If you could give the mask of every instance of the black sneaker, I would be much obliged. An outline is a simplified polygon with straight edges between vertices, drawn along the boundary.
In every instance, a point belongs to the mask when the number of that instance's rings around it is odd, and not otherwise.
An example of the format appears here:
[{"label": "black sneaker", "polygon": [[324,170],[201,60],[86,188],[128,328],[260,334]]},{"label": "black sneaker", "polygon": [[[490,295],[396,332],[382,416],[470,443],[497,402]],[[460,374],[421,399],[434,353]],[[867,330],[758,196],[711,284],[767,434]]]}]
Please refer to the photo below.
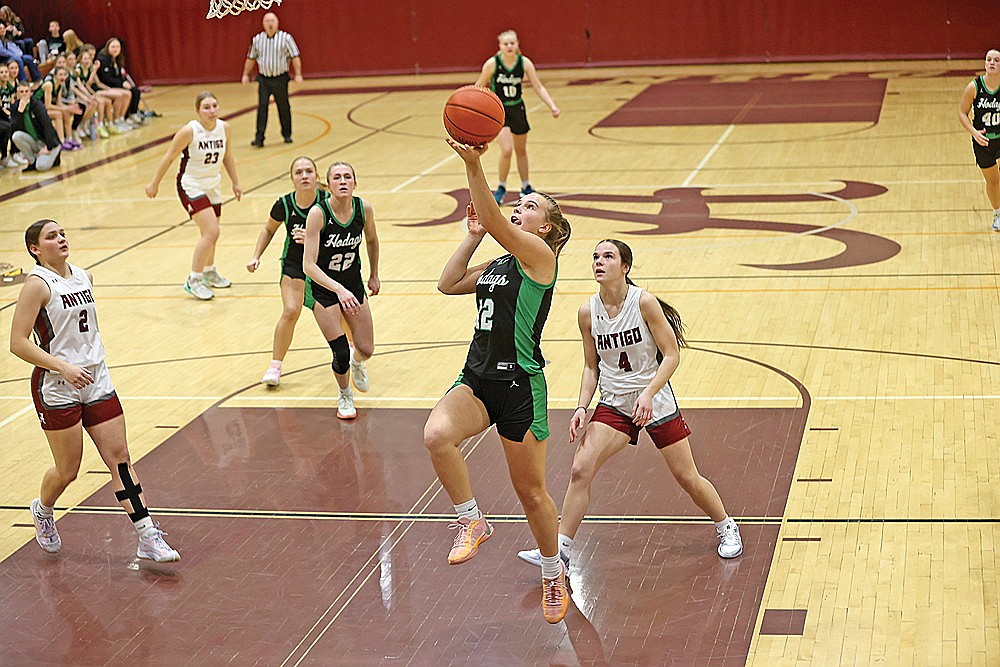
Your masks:
[{"label": "black sneaker", "polygon": [[252,146],[257,147],[259,148],[264,146],[264,143],[262,139],[258,140],[259,139],[255,139],[250,142],[251,147]]}]

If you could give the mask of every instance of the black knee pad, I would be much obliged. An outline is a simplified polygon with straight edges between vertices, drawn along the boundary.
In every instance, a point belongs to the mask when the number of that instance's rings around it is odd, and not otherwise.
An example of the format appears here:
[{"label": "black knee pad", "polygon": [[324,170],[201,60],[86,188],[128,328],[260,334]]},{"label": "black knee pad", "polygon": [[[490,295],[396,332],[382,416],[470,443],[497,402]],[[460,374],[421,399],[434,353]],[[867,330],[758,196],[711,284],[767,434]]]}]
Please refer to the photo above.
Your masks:
[{"label": "black knee pad", "polygon": [[122,462],[117,465],[120,478],[125,489],[115,492],[116,499],[120,501],[128,499],[132,506],[133,512],[129,513],[129,517],[134,523],[149,516],[148,509],[143,506],[140,496],[142,492],[141,484],[137,484],[132,480],[127,463]]},{"label": "black knee pad", "polygon": [[350,368],[350,358],[351,356],[349,343],[346,334],[327,342],[333,353],[332,369],[337,374],[346,374]]}]

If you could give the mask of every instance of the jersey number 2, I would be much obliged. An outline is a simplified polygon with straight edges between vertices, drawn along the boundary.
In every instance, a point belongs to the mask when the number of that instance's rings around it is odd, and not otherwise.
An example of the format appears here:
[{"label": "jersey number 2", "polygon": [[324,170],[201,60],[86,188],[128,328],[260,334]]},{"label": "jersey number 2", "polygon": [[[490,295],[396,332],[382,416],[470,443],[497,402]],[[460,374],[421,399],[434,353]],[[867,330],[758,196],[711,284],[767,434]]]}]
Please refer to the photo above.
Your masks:
[{"label": "jersey number 2", "polygon": [[84,333],[89,332],[88,315],[88,311],[84,310],[79,313],[79,332]]}]

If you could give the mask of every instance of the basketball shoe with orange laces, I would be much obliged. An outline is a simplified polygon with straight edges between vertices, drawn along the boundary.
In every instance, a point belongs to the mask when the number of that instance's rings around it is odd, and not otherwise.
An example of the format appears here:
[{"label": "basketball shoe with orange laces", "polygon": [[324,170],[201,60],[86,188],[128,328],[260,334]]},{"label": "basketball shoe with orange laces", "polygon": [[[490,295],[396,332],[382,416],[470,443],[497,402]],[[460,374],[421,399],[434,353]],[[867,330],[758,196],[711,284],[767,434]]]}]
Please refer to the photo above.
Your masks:
[{"label": "basketball shoe with orange laces", "polygon": [[566,569],[564,564],[561,572],[557,577],[550,579],[542,577],[542,610],[547,623],[554,624],[560,622],[567,612],[569,603],[569,594],[566,583]]},{"label": "basketball shoe with orange laces", "polygon": [[454,529],[458,531],[448,558],[449,564],[459,564],[469,560],[478,553],[478,547],[492,536],[493,528],[483,516],[482,518],[475,520],[470,520],[466,518],[459,518],[456,523],[449,524],[449,528]]}]

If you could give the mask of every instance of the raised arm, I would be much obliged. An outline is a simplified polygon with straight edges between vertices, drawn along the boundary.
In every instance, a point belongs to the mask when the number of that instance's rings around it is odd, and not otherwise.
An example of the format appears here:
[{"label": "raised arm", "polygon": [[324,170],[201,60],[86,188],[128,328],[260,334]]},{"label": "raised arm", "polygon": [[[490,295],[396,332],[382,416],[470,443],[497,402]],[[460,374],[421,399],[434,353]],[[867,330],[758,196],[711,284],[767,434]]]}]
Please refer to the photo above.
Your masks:
[{"label": "raised arm", "polygon": [[536,234],[524,231],[504,216],[495,199],[484,174],[480,159],[481,154],[487,149],[486,145],[475,147],[460,144],[450,138],[446,140],[465,162],[469,187],[473,205],[479,216],[479,224],[508,252],[514,255],[530,278],[544,285],[550,283],[555,278],[556,262],[555,255],[543,239]]},{"label": "raised arm", "polygon": [[163,157],[157,166],[152,179],[145,189],[146,196],[150,198],[155,198],[157,194],[160,182],[171,164],[176,158],[193,139],[193,130],[189,125],[185,125],[176,132]]},{"label": "raised arm", "polygon": [[561,112],[555,104],[547,90],[538,77],[535,66],[529,58],[524,57],[523,60],[526,77],[534,88],[541,99],[549,108],[554,118],[558,118]]},{"label": "raised arm", "polygon": [[969,116],[976,94],[976,88],[975,81],[970,81],[963,91],[960,101],[958,112],[960,123],[973,138],[977,143],[983,146],[988,146],[990,140],[985,137],[984,133],[974,128],[973,124]]},{"label": "raised arm", "polygon": [[479,278],[489,263],[484,263],[471,268],[468,264],[485,235],[486,231],[479,223],[474,205],[470,203],[467,208],[467,222],[468,234],[462,241],[442,270],[437,286],[438,290],[445,294],[452,295],[473,293]]},{"label": "raised arm", "polygon": [[588,299],[580,308],[578,312],[578,325],[581,332],[583,344],[584,367],[582,372],[577,408],[574,412],[569,429],[569,441],[574,442],[578,433],[586,421],[587,409],[597,390],[599,377],[597,348],[591,330],[591,317],[590,300]]}]

